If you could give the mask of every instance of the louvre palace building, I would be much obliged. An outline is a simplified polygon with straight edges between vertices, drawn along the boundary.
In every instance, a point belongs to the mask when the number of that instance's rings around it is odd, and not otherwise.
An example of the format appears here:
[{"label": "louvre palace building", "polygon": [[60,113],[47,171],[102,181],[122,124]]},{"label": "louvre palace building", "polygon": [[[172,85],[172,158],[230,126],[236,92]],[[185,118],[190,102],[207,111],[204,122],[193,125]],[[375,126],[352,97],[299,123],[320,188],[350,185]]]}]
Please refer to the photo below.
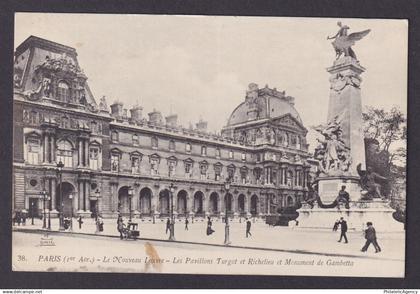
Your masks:
[{"label": "louvre palace building", "polygon": [[[307,184],[313,176],[311,159],[306,141],[307,132],[294,105],[294,98],[274,88],[264,87],[251,83],[246,90],[243,101],[233,110],[226,125],[219,134],[207,132],[207,121],[200,120],[192,127],[185,128],[178,124],[176,114],[163,115],[157,109],[146,113],[139,104],[125,107],[118,101],[108,106],[105,96],[96,100],[89,88],[86,76],[78,63],[76,49],[37,37],[31,36],[16,48],[14,66],[14,98],[13,211],[26,211],[39,217],[45,208],[55,217],[60,210],[65,215],[78,215],[89,216],[98,212],[105,218],[116,217],[119,212],[126,215],[131,212],[135,218],[167,217],[170,209],[170,185],[172,191],[174,212],[179,217],[216,217],[224,215],[225,211],[233,218],[253,216],[257,218],[276,213],[279,209],[297,205],[307,194]],[[230,189],[225,191],[224,182],[231,178]],[[49,196],[45,199],[40,196],[45,190]],[[58,162],[65,164],[62,168],[57,167]]]}]

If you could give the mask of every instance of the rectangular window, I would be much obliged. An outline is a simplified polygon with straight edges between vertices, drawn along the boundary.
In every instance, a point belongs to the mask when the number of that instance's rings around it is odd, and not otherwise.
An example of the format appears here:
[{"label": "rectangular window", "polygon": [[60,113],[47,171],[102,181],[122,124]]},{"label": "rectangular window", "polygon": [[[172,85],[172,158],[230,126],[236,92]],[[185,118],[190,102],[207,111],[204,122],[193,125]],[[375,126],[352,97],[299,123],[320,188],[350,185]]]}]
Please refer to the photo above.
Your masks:
[{"label": "rectangular window", "polygon": [[234,158],[234,154],[233,151],[229,151],[229,158],[232,159]]},{"label": "rectangular window", "polygon": [[27,160],[29,164],[39,164],[39,157],[40,145],[39,140],[29,139],[28,138],[27,153]]},{"label": "rectangular window", "polygon": [[151,144],[152,148],[156,149],[158,146],[158,139],[156,137],[152,137],[151,140]]},{"label": "rectangular window", "polygon": [[116,142],[117,140],[118,142],[118,133],[114,131],[111,133],[111,140]]},{"label": "rectangular window", "polygon": [[186,178],[190,178],[192,175],[192,164],[188,162],[186,162],[185,165],[185,174]]},{"label": "rectangular window", "polygon": [[111,171],[114,172],[118,172],[119,170],[119,162],[120,158],[119,154],[112,154],[111,157]]},{"label": "rectangular window", "polygon": [[207,150],[206,146],[202,146],[201,149],[201,154],[202,156],[206,156],[207,152]]},{"label": "rectangular window", "polygon": [[244,153],[242,153],[241,156],[242,161],[246,161],[246,154]]},{"label": "rectangular window", "polygon": [[186,152],[191,152],[191,144],[190,143],[186,143]]},{"label": "rectangular window", "polygon": [[72,151],[70,150],[57,150],[57,159],[58,163],[60,161],[63,163],[65,167],[71,167],[73,166],[73,162]]},{"label": "rectangular window", "polygon": [[221,152],[220,148],[216,148],[216,157],[219,158],[221,157]]},{"label": "rectangular window", "polygon": [[139,139],[137,135],[135,135],[137,134],[133,135],[132,140],[133,145],[139,145]]},{"label": "rectangular window", "polygon": [[175,151],[175,143],[172,139],[169,143],[169,150],[171,151]]},{"label": "rectangular window", "polygon": [[139,168],[140,166],[140,161],[138,157],[134,156],[131,159],[131,165],[132,173],[134,174],[138,174],[140,170]]},{"label": "rectangular window", "polygon": [[207,177],[207,165],[201,165],[200,168],[200,178],[201,180],[205,180]]},{"label": "rectangular window", "polygon": [[157,175],[160,173],[158,172],[159,164],[158,159],[151,159],[151,175]]},{"label": "rectangular window", "polygon": [[99,168],[98,162],[99,160],[99,148],[95,148],[91,147],[89,151],[89,165],[90,169],[94,170],[98,170]]},{"label": "rectangular window", "polygon": [[168,173],[169,177],[175,176],[175,161],[170,161],[168,167]]},{"label": "rectangular window", "polygon": [[221,178],[221,167],[215,167],[215,181],[219,181]]}]

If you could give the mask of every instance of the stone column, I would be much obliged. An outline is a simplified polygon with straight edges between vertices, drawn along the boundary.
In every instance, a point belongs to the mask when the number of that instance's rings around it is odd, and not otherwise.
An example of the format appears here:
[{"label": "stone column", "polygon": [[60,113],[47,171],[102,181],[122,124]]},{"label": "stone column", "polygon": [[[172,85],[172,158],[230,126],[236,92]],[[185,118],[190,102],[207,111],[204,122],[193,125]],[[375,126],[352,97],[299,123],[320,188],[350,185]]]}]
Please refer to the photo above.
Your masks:
[{"label": "stone column", "polygon": [[86,211],[90,211],[90,203],[89,199],[90,193],[90,187],[89,182],[85,180],[84,183],[84,195],[85,205],[84,210]]},{"label": "stone column", "polygon": [[46,133],[44,133],[44,141],[43,148],[44,146],[43,151],[43,162],[46,163],[48,162],[48,134]]},{"label": "stone column", "polygon": [[89,167],[89,139],[86,139],[85,142],[85,167]]},{"label": "stone column", "polygon": [[78,203],[77,207],[78,211],[82,211],[83,206],[82,202],[83,204],[82,184],[80,180],[78,182]]},{"label": "stone column", "polygon": [[52,136],[51,137],[51,159],[53,163],[56,161],[56,139],[54,135]]},{"label": "stone column", "polygon": [[53,210],[57,211],[56,203],[56,199],[57,179],[55,178],[51,178],[51,199],[52,205],[51,203],[52,209]]},{"label": "stone column", "polygon": [[82,142],[79,138],[78,143],[78,167],[82,166]]}]

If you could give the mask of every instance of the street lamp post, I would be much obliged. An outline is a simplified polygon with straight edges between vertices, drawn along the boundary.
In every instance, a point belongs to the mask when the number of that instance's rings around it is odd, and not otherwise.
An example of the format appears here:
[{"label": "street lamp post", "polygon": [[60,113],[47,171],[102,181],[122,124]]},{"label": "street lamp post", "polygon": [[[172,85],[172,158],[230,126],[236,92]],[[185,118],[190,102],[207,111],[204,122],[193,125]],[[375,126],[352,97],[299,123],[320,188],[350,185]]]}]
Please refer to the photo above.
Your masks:
[{"label": "street lamp post", "polygon": [[70,193],[69,196],[70,201],[71,205],[70,220],[70,226],[69,231],[72,231],[73,229],[73,193]]},{"label": "street lamp post", "polygon": [[133,192],[133,188],[131,187],[128,188],[129,205],[129,221],[131,224],[132,220],[132,202]]},{"label": "street lamp post", "polygon": [[224,185],[226,193],[225,196],[225,236],[224,245],[230,245],[229,234],[229,222],[227,205],[229,189],[230,189],[230,181],[228,178],[224,184]]},{"label": "street lamp post", "polygon": [[35,203],[32,199],[31,204],[31,225],[34,225],[34,209]]},{"label": "street lamp post", "polygon": [[171,183],[170,186],[170,220],[171,218],[170,225],[170,233],[169,240],[171,241],[175,241],[174,230],[174,222],[173,205],[173,194],[175,190],[174,187],[173,183]]},{"label": "street lamp post", "polygon": [[100,232],[99,227],[98,219],[99,213],[99,203],[98,203],[99,201],[100,193],[99,189],[96,189],[95,193],[96,197],[95,214],[95,220],[96,230],[95,232],[96,234]]},{"label": "street lamp post", "polygon": [[59,186],[60,184],[59,195],[60,200],[59,207],[59,229],[60,231],[64,231],[65,229],[64,230],[63,211],[63,206],[64,208],[62,193],[62,169],[64,166],[64,165],[60,160],[58,164],[57,162],[57,169],[59,177]]},{"label": "street lamp post", "polygon": [[47,228],[46,213],[46,201],[49,200],[48,192],[45,189],[40,192],[43,202],[43,224],[42,228],[45,229]]}]

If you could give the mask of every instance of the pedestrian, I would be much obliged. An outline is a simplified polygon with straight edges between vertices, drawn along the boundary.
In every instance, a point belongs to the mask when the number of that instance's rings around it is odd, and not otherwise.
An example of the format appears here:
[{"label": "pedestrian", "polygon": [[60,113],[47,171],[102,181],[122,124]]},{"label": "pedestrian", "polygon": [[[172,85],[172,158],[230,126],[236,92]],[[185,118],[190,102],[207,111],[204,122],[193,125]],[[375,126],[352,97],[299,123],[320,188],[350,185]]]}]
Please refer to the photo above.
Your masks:
[{"label": "pedestrian", "polygon": [[348,240],[346,234],[348,228],[347,226],[347,222],[343,219],[345,218],[341,217],[340,220],[339,224],[341,229],[340,240],[339,238],[338,242],[341,242],[342,238],[344,237],[345,242],[343,243],[348,243]]},{"label": "pedestrian", "polygon": [[18,224],[19,227],[21,223],[21,214],[18,210],[18,212],[16,212],[16,220]]},{"label": "pedestrian", "polygon": [[212,228],[212,222],[209,216],[208,219],[206,233],[208,236],[215,232]]},{"label": "pedestrian", "polygon": [[83,219],[82,221],[82,217],[80,214],[77,221],[79,224],[79,230],[82,229]]},{"label": "pedestrian", "polygon": [[25,226],[26,224],[26,217],[27,219],[26,211],[22,211],[22,225]]},{"label": "pedestrian", "polygon": [[334,232],[338,230],[339,224],[339,220],[337,219],[334,224],[333,229],[332,229]]},{"label": "pedestrian", "polygon": [[376,232],[375,228],[373,226],[372,222],[367,222],[367,227],[368,227],[365,231],[365,236],[366,242],[362,249],[361,250],[362,252],[366,252],[370,244],[372,243],[375,249],[375,253],[381,252],[381,249],[377,241]]},{"label": "pedestrian", "polygon": [[251,222],[247,217],[246,219],[246,238],[248,238],[248,236],[252,236],[251,231],[250,233],[251,226]]},{"label": "pedestrian", "polygon": [[102,217],[99,215],[98,214],[97,220],[98,228],[99,232],[103,232],[103,223],[104,225]]},{"label": "pedestrian", "polygon": [[189,230],[188,227],[189,221],[187,217],[185,220],[185,230]]},{"label": "pedestrian", "polygon": [[118,215],[117,224],[117,229],[120,234],[120,239],[122,240],[124,236],[123,237],[124,225],[123,220],[120,214]]},{"label": "pedestrian", "polygon": [[167,234],[169,230],[170,232],[170,229],[171,223],[169,218],[168,217],[166,224],[166,234]]}]

